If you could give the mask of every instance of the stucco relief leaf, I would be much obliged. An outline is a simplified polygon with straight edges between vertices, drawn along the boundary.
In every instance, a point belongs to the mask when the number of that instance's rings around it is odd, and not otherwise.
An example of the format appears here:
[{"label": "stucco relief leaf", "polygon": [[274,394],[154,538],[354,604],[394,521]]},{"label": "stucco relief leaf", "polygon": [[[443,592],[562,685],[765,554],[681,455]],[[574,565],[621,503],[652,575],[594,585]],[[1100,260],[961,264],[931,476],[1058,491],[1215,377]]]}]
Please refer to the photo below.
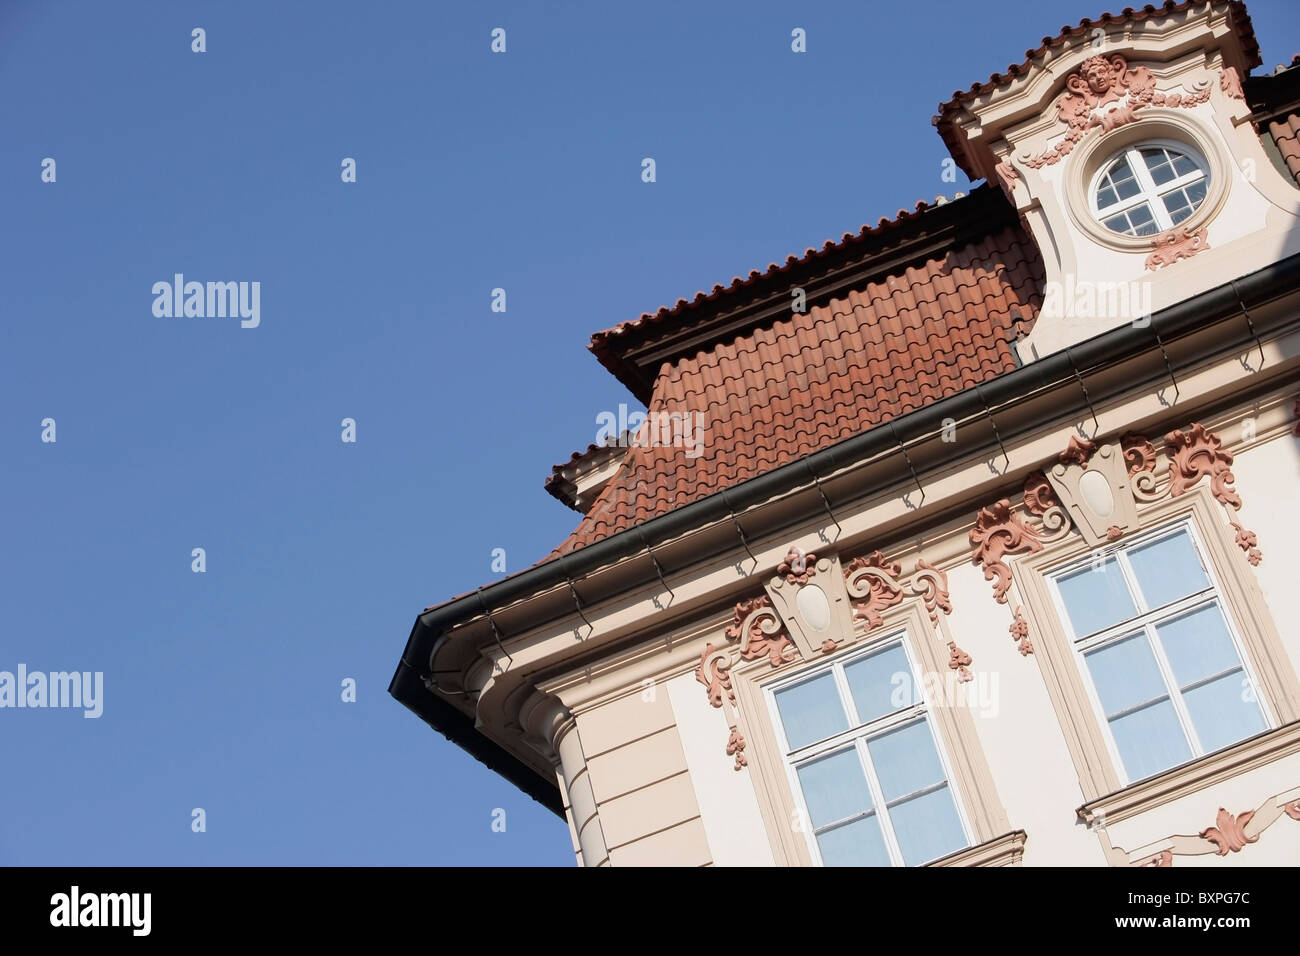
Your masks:
[{"label": "stucco relief leaf", "polygon": [[866,556],[855,558],[845,569],[846,586],[852,601],[854,620],[866,620],[868,628],[878,627],[883,621],[881,612],[903,601],[904,596],[902,584],[899,579],[902,572],[901,564],[888,561],[881,552],[877,551]]},{"label": "stucco relief leaf", "polygon": [[1174,498],[1183,494],[1205,476],[1209,476],[1212,493],[1218,502],[1238,510],[1243,503],[1233,487],[1235,480],[1231,470],[1233,455],[1223,449],[1221,437],[1195,422],[1185,431],[1177,429],[1166,436],[1167,448],[1171,454],[1171,480],[1170,495]]},{"label": "stucco relief leaf", "polygon": [[1155,237],[1153,241],[1154,248],[1145,261],[1145,267],[1149,272],[1173,264],[1180,260],[1192,257],[1209,248],[1207,238],[1208,226],[1203,226],[1198,230],[1193,232],[1181,227],[1169,230]]},{"label": "stucco relief leaf", "polygon": [[724,630],[728,641],[740,641],[739,653],[743,659],[752,660],[766,655],[773,668],[794,659],[798,654],[769,598],[765,595],[737,603],[732,623]]},{"label": "stucco relief leaf", "polygon": [[1201,832],[1201,837],[1216,844],[1216,855],[1224,856],[1231,852],[1238,852],[1247,844],[1254,843],[1259,839],[1258,835],[1248,837],[1243,830],[1254,815],[1256,811],[1247,811],[1235,817],[1221,807],[1216,818],[1216,825]]},{"label": "stucco relief leaf", "polygon": [[1007,499],[1002,499],[977,513],[975,525],[968,534],[973,547],[972,562],[983,567],[986,580],[994,581],[994,596],[997,603],[1005,603],[1012,579],[1011,570],[1003,559],[1010,555],[1039,552],[1043,548],[1037,534],[1024,524]]},{"label": "stucco relief leaf", "polygon": [[938,625],[938,612],[942,611],[946,615],[953,613],[948,588],[947,574],[923,559],[918,559],[909,586],[913,592],[922,595],[926,609],[933,624]]}]

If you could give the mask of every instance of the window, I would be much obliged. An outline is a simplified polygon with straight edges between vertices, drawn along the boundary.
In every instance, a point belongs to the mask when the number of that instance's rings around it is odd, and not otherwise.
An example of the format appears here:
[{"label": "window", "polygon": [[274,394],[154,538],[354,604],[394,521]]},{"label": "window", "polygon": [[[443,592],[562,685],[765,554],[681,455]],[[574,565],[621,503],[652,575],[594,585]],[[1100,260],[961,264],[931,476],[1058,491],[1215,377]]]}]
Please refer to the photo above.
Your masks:
[{"label": "window", "polygon": [[1050,578],[1067,633],[1084,665],[1093,701],[1107,728],[1110,746],[1128,782],[1132,783],[1264,731],[1270,725],[1224,609],[1222,597],[1207,568],[1203,550],[1188,522],[1180,522],[1114,550],[1095,552],[1087,564],[1070,566]]},{"label": "window", "polygon": [[1128,236],[1152,236],[1170,229],[1187,219],[1205,200],[1209,185],[1209,176],[1206,164],[1186,147],[1160,143],[1144,143],[1127,148],[1101,167],[1090,192],[1093,212],[1107,229]]},{"label": "window", "polygon": [[826,865],[898,866],[923,864],[970,845],[968,832],[959,812],[910,657],[900,634],[894,634],[840,661],[767,688],[767,694],[793,791],[802,803],[813,858]]}]

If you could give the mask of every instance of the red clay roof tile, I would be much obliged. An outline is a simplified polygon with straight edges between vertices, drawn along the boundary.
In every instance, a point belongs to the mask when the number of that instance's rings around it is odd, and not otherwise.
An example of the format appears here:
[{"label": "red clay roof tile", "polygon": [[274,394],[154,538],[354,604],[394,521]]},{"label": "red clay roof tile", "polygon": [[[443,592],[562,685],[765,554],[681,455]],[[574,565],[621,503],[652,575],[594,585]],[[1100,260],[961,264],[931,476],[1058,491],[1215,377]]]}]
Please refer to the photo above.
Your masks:
[{"label": "red clay roof tile", "polygon": [[[750,330],[707,351],[699,350],[664,365],[649,405],[649,412],[695,414],[703,424],[701,455],[691,459],[687,446],[635,446],[580,525],[551,555],[565,554],[819,449],[841,439],[1015,368],[1012,341],[1037,314],[1045,274],[1033,242],[1019,224],[1005,226],[992,236],[852,290],[822,306]],[[664,321],[663,312],[637,321]]]}]

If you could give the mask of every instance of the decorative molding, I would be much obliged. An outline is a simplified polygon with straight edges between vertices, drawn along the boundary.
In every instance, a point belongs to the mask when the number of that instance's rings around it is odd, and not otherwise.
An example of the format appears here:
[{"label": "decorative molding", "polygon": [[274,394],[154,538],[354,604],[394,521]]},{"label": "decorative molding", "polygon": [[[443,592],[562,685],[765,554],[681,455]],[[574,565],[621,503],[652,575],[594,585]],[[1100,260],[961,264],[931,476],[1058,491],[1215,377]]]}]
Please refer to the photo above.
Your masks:
[{"label": "decorative molding", "polygon": [[766,655],[773,667],[797,658],[799,654],[785,631],[783,622],[767,596],[763,595],[737,604],[732,622],[724,631],[727,641],[739,641],[739,656],[747,661]]},{"label": "decorative molding", "polygon": [[1204,225],[1194,233],[1182,227],[1169,230],[1157,236],[1153,241],[1153,250],[1145,261],[1145,270],[1152,271],[1173,264],[1180,260],[1190,258],[1209,248],[1207,238],[1208,225]]},{"label": "decorative molding", "polygon": [[902,564],[887,561],[881,552],[876,551],[866,556],[856,558],[844,569],[849,594],[856,599],[852,601],[854,619],[865,621],[868,630],[879,626],[882,622],[881,612],[898,604],[905,598],[901,578]]},{"label": "decorative molding", "polygon": [[1017,643],[1017,648],[1023,657],[1033,653],[1033,645],[1029,638],[1029,625],[1023,614],[1023,606],[1017,605],[1013,615],[1014,620],[1009,629],[1011,636]]},{"label": "decorative molding", "polygon": [[979,844],[955,852],[930,863],[928,867],[985,867],[1018,866],[1022,865],[1024,847],[1028,837],[1024,830],[1014,830]]},{"label": "decorative molding", "polygon": [[[1178,497],[1197,484],[1202,477],[1209,476],[1211,493],[1224,508],[1236,513],[1242,508],[1242,500],[1235,488],[1235,479],[1231,469],[1233,455],[1224,449],[1222,439],[1199,423],[1193,423],[1186,431],[1176,430],[1166,435],[1166,453],[1170,458],[1170,484],[1168,493],[1172,497]],[[1230,518],[1229,523],[1236,531],[1235,541],[1252,565],[1258,565],[1262,559],[1256,535]]]},{"label": "decorative molding", "polygon": [[[1079,819],[1090,826],[1114,824],[1208,789],[1226,780],[1300,752],[1300,719],[1219,751],[1085,803],[1075,811]],[[1290,802],[1297,799],[1294,794],[1288,794]],[[1211,847],[1201,852],[1213,852]]]},{"label": "decorative molding", "polygon": [[972,663],[971,656],[958,647],[956,643],[950,641],[948,645],[950,653],[949,668],[955,671],[959,682],[969,682],[974,678],[969,668]]},{"label": "decorative molding", "polygon": [[1055,541],[1069,533],[1071,524],[1067,513],[1046,475],[1042,470],[1034,470],[1027,475],[1023,489],[1025,509],[1040,519],[1040,525],[1036,532],[1040,540],[1045,544]]},{"label": "decorative molding", "polygon": [[1246,845],[1257,842],[1259,835],[1248,835],[1244,829],[1255,815],[1255,811],[1247,811],[1235,817],[1224,808],[1220,806],[1216,819],[1216,825],[1201,831],[1200,836],[1216,845],[1216,855],[1225,856],[1230,852],[1238,852]]},{"label": "decorative molding", "polygon": [[952,612],[952,606],[949,594],[947,574],[923,559],[918,559],[910,585],[913,592],[921,594],[932,624],[937,627],[939,622],[938,610],[949,616]]},{"label": "decorative molding", "polygon": [[1111,843],[1104,820],[1098,820],[1097,833],[1109,865],[1124,867],[1172,867],[1174,856],[1203,856],[1212,854],[1221,857],[1241,851],[1244,847],[1257,842],[1264,831],[1284,815],[1296,819],[1288,808],[1299,802],[1290,800],[1294,790],[1271,796],[1259,808],[1234,815],[1220,806],[1214,824],[1194,835],[1174,834],[1154,844],[1164,847],[1153,856],[1147,847],[1131,853]]},{"label": "decorative molding", "polygon": [[1244,101],[1246,99],[1240,75],[1236,68],[1232,66],[1227,66],[1220,73],[1220,88],[1227,97]]},{"label": "decorative molding", "polygon": [[1135,499],[1131,489],[1131,479],[1121,443],[1112,441],[1101,444],[1079,440],[1072,436],[1068,450],[1063,452],[1047,474],[1057,501],[1061,502],[1072,523],[1089,545],[1095,547],[1116,540],[1126,532],[1136,529],[1139,524]]},{"label": "decorative molding", "polygon": [[1008,199],[1014,201],[1013,196],[1015,183],[1021,179],[1018,172],[1009,160],[1003,159],[994,168],[1002,188]]},{"label": "decorative molding", "polygon": [[983,566],[985,579],[994,582],[994,598],[1000,604],[1007,604],[1007,594],[1012,582],[1012,571],[1003,559],[1007,556],[1041,551],[1043,546],[1037,533],[1025,525],[1007,499],[1001,499],[990,507],[984,508],[977,513],[975,525],[968,534],[973,547],[971,561]]},{"label": "decorative molding", "polygon": [[1130,479],[1142,472],[1153,473],[1157,460],[1156,450],[1152,442],[1144,436],[1133,432],[1128,432],[1121,436],[1120,445]]},{"label": "decorative molding", "polygon": [[1136,121],[1138,111],[1148,106],[1162,106],[1172,108],[1190,108],[1208,101],[1212,84],[1208,77],[1196,83],[1193,92],[1178,91],[1166,93],[1155,91],[1155,78],[1146,67],[1130,67],[1123,56],[1116,54],[1111,56],[1097,55],[1084,61],[1078,69],[1068,76],[1066,83],[1068,91],[1057,103],[1057,119],[1069,129],[1055,145],[1035,156],[1027,155],[1018,158],[1027,166],[1036,169],[1061,162],[1095,128],[1104,133]]},{"label": "decorative molding", "polygon": [[1087,439],[1081,439],[1075,435],[1071,435],[1068,444],[1067,449],[1058,455],[1058,463],[1062,465],[1074,464],[1085,468],[1093,455],[1097,452],[1098,446],[1095,442]]},{"label": "decorative molding", "polygon": [[777,574],[784,577],[787,583],[794,584],[806,584],[816,573],[816,566],[817,558],[815,553],[804,554],[800,548],[792,545],[788,550],[785,559],[777,568]]}]

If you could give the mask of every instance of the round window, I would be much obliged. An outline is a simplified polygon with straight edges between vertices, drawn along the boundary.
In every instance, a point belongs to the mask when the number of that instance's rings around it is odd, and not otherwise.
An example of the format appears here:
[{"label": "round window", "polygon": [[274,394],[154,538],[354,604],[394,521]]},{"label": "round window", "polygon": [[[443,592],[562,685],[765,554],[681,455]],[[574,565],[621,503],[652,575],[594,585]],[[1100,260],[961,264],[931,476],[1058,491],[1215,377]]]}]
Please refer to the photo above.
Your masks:
[{"label": "round window", "polygon": [[1192,215],[1206,198],[1210,179],[1207,165],[1186,147],[1143,142],[1127,148],[1105,163],[1094,181],[1091,197],[1094,216],[1109,230],[1126,236],[1152,236],[1171,229]]}]

